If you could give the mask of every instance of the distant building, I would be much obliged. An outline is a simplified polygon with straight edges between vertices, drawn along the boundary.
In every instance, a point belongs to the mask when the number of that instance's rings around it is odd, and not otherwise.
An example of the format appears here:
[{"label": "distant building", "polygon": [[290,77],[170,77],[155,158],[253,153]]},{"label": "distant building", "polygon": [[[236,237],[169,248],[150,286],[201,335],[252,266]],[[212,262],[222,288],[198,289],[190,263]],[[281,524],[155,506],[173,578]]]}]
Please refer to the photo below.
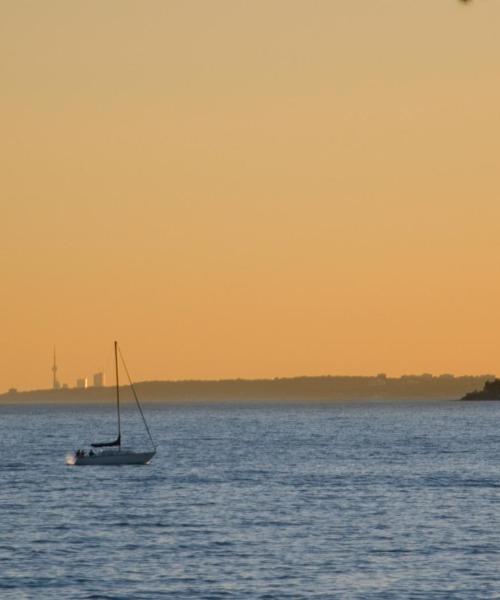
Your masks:
[{"label": "distant building", "polygon": [[84,389],[88,387],[88,381],[86,377],[84,378],[77,379],[76,383],[76,387],[79,389]]},{"label": "distant building", "polygon": [[105,374],[102,372],[98,372],[93,375],[93,386],[96,387],[101,387],[105,386]]},{"label": "distant building", "polygon": [[14,394],[18,392],[17,388],[11,387],[13,388],[9,388],[8,393],[10,394]]}]

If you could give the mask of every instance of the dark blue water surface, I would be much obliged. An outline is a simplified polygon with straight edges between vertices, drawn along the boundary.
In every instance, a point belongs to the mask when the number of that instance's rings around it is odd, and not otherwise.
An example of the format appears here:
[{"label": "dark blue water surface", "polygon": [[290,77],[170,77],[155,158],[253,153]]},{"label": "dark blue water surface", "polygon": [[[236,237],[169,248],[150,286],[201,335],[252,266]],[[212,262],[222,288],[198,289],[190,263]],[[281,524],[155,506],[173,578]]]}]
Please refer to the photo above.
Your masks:
[{"label": "dark blue water surface", "polygon": [[256,407],[145,407],[160,449],[151,466],[133,467],[67,467],[64,460],[67,451],[91,441],[92,433],[115,433],[111,410],[90,406],[0,406],[0,599],[43,598],[139,599],[144,598],[354,598],[461,598],[500,598],[500,403],[421,403],[354,403],[349,405]]}]

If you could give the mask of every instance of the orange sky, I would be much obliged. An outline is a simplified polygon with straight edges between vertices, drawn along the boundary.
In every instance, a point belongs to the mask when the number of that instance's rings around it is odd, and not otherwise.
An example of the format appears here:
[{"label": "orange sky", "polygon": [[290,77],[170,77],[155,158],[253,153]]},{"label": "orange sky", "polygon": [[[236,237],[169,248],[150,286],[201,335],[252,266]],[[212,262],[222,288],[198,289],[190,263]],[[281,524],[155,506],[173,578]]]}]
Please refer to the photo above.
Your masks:
[{"label": "orange sky", "polygon": [[75,379],[108,367],[113,338],[119,339],[135,379],[262,377],[299,375],[443,372],[466,373],[500,372],[500,141],[500,2],[480,0],[464,5],[453,0],[313,0],[133,0],[0,0],[0,183],[1,187],[0,298],[2,363],[0,389],[50,387],[52,345],[57,344],[60,380],[74,386]]}]

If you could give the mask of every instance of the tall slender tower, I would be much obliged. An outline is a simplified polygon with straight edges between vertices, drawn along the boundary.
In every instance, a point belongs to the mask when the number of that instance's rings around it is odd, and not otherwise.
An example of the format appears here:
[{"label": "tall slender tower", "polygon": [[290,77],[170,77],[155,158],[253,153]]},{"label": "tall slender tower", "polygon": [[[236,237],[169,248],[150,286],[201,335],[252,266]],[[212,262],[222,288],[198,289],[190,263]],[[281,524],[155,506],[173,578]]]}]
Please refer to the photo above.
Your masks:
[{"label": "tall slender tower", "polygon": [[53,375],[53,389],[58,389],[60,388],[60,384],[58,380],[57,379],[57,369],[58,369],[56,361],[56,350],[54,345],[53,360],[53,365],[52,369]]}]

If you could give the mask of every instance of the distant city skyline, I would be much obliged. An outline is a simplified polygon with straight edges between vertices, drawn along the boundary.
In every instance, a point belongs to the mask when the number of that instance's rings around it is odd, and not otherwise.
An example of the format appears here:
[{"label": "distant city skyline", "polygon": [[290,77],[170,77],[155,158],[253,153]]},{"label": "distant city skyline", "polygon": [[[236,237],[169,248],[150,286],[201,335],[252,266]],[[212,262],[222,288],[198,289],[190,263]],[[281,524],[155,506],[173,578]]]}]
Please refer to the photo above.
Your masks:
[{"label": "distant city skyline", "polygon": [[[2,219],[1,262],[2,363],[0,388],[43,389],[55,381],[73,386],[77,379],[113,369],[105,360],[117,337],[133,369],[133,380],[263,378],[324,374],[425,373],[480,374],[499,370],[500,240],[499,117],[500,2],[408,2],[272,0],[268,2],[212,2],[108,0],[104,2],[22,2],[7,0],[0,3]],[[57,371],[51,374],[53,342],[57,347]]]},{"label": "distant city skyline", "polygon": [[[391,376],[384,372],[380,372],[375,374],[354,374],[348,375],[337,373],[326,373],[322,375],[311,376],[306,374],[301,374],[293,376],[283,377],[278,376],[266,378],[243,378],[249,381],[256,381],[262,379],[271,381],[277,379],[311,378],[318,377],[328,377],[340,379],[345,378],[371,378],[379,380],[399,379],[409,381],[426,381],[438,379],[443,380],[451,380],[468,376],[471,374],[466,374],[456,375],[452,373],[432,373],[428,372],[418,373],[406,373],[396,376]],[[62,387],[66,389],[86,389],[90,387],[97,388],[106,387],[106,375],[102,370],[92,375],[92,382],[89,387],[89,377],[86,376],[77,378],[73,385],[66,383],[61,384],[56,377],[56,373],[58,369],[56,361],[56,351],[54,346],[52,371],[53,375],[52,389],[59,389]],[[496,376],[492,373],[480,373],[473,376],[483,377],[485,379],[494,379]],[[180,381],[157,378],[156,381]],[[206,380],[194,378],[194,380],[205,381],[209,382],[214,380]],[[19,389],[11,386],[6,391]],[[227,378],[224,380],[236,380],[242,378],[235,378]]]},{"label": "distant city skyline", "polygon": [[[53,352],[53,361],[51,369],[52,375],[52,389],[57,390],[63,388],[69,388],[73,387],[78,388],[85,388],[89,387],[89,380],[88,376],[81,376],[77,377],[74,386],[67,382],[61,383],[57,377],[58,367],[56,355],[56,348],[54,345]],[[92,374],[92,380],[91,387],[103,387],[106,383],[106,375],[102,370]],[[9,389],[13,389],[11,386]]]}]

